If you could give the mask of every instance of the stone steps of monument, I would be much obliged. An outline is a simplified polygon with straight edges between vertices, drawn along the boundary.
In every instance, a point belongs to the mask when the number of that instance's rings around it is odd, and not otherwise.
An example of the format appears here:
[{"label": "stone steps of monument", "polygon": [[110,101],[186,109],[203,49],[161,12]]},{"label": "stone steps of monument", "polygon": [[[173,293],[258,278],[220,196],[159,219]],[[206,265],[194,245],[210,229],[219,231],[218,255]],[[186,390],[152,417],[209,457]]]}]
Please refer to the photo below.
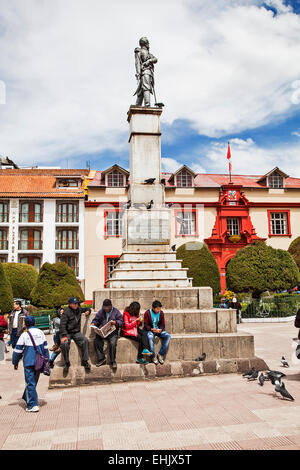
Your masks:
[{"label": "stone steps of monument", "polygon": [[147,278],[133,278],[129,279],[124,277],[125,278],[113,279],[109,279],[107,282],[107,287],[114,289],[135,289],[142,288],[146,289],[167,288],[180,288],[191,287],[191,279],[189,278],[173,279],[175,278],[169,279],[163,278],[159,279]]},{"label": "stone steps of monument", "polygon": [[120,260],[125,261],[130,261],[157,260],[159,257],[159,260],[164,261],[176,261],[176,252],[171,251],[164,252],[152,251],[144,252],[136,251],[128,252],[130,251],[126,251],[121,254]]},{"label": "stone steps of monument", "polygon": [[175,260],[163,261],[159,259],[151,260],[153,259],[145,259],[143,260],[127,261],[123,260],[119,260],[115,266],[115,269],[134,269],[142,267],[146,269],[166,269],[170,268],[175,269],[182,269],[182,260]]},{"label": "stone steps of monument", "polygon": [[139,278],[140,279],[162,279],[166,280],[173,279],[179,280],[180,279],[187,279],[188,268],[173,269],[173,268],[154,269],[154,268],[151,269],[138,267],[134,267],[134,269],[119,269],[116,267],[111,274],[111,280],[115,280],[122,279],[126,278],[126,280]]},{"label": "stone steps of monument", "polygon": [[208,333],[232,333],[237,331],[236,316],[236,311],[231,309],[217,309],[212,308],[208,309],[203,309],[199,310],[193,309],[171,310],[164,310],[166,327],[166,331],[176,334]]}]

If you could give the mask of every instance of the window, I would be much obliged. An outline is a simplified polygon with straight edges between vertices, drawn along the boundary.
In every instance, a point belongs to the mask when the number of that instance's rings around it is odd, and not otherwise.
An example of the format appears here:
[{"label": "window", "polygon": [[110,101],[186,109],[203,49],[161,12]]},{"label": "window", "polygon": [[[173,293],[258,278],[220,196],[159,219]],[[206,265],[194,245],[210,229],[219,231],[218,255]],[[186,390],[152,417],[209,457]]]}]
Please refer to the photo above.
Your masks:
[{"label": "window", "polygon": [[4,201],[0,201],[0,223],[8,223],[9,219],[8,202]]},{"label": "window", "polygon": [[239,219],[237,218],[227,218],[227,229],[229,232],[230,236],[233,235],[239,235],[240,233],[240,228]]},{"label": "window", "polygon": [[187,212],[176,211],[176,236],[195,236],[196,234],[196,213],[195,211],[191,211]]},{"label": "window", "polygon": [[22,223],[33,223],[31,222],[39,223],[43,221],[42,216],[42,205],[41,203],[31,202],[23,202],[25,203],[21,203],[21,206],[19,220]]},{"label": "window", "polygon": [[283,188],[283,177],[280,175],[276,173],[273,173],[273,174],[269,176],[269,187],[274,189],[277,188]]},{"label": "window", "polygon": [[110,256],[106,256],[104,257],[105,271],[105,288],[107,280],[111,278],[111,274],[114,269],[115,266],[119,259],[119,256],[114,256],[108,257]]},{"label": "window", "polygon": [[1,255],[0,258],[0,263],[6,263],[7,261],[7,256],[5,256]]},{"label": "window", "polygon": [[56,248],[60,250],[69,249],[78,249],[77,231],[73,230],[62,230],[58,231],[58,239],[56,243]]},{"label": "window", "polygon": [[106,211],[105,214],[105,235],[108,236],[122,236],[122,219],[121,215],[119,211],[115,211],[111,210],[113,211]]},{"label": "window", "polygon": [[59,203],[57,206],[57,214],[56,221],[62,223],[78,222],[78,205],[74,203]]},{"label": "window", "polygon": [[21,230],[20,234],[19,247],[20,250],[38,250],[42,249],[41,231],[39,230],[35,230],[32,229],[28,230]]},{"label": "window", "polygon": [[58,179],[57,182],[57,186],[60,188],[72,188],[77,187],[78,189],[79,184],[79,180],[77,179]]},{"label": "window", "polygon": [[8,249],[7,232],[6,230],[0,230],[0,250],[6,250]]},{"label": "window", "polygon": [[290,230],[289,212],[272,212],[268,211],[269,219],[269,236],[276,235],[291,235]]},{"label": "window", "polygon": [[114,170],[108,174],[107,183],[108,183],[108,187],[120,187],[124,186],[124,174],[117,170]]},{"label": "window", "polygon": [[66,263],[75,273],[75,274],[77,277],[79,272],[78,267],[78,256],[59,255],[58,257],[57,255],[57,261]]},{"label": "window", "polygon": [[191,174],[186,170],[184,169],[177,175],[176,179],[176,183],[177,187],[192,187],[193,185],[193,178]]},{"label": "window", "polygon": [[29,256],[25,256],[27,257],[21,257],[19,258],[19,262],[23,264],[29,264],[33,266],[39,273],[41,262],[41,258],[39,257]]}]

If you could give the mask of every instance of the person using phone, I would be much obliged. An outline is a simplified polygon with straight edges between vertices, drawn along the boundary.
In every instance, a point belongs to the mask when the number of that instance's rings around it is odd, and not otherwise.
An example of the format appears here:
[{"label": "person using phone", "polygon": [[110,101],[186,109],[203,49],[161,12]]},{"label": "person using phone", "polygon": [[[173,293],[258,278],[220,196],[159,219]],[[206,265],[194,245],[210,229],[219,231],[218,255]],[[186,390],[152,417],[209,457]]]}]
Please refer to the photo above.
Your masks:
[{"label": "person using phone", "polygon": [[140,314],[141,305],[137,302],[133,302],[127,307],[126,307],[123,313],[123,318],[124,324],[121,331],[121,335],[125,337],[134,341],[138,342],[138,353],[136,362],[145,365],[149,363],[143,356],[152,356],[152,354],[149,350],[150,348],[148,336],[147,331],[140,328],[143,320]]}]

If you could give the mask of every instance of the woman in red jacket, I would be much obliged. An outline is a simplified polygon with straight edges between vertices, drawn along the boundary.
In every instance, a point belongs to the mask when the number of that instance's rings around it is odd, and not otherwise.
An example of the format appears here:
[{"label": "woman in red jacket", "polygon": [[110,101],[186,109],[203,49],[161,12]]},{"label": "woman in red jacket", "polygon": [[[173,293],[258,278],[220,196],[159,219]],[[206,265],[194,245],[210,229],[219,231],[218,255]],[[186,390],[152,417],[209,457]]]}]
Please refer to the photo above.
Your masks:
[{"label": "woman in red jacket", "polygon": [[4,315],[1,314],[1,309],[0,311],[0,361],[3,361],[5,358],[5,351],[4,334],[8,329],[8,323],[4,316]]},{"label": "woman in red jacket", "polygon": [[143,359],[143,356],[151,356],[152,354],[149,350],[149,343],[148,336],[146,331],[139,328],[142,321],[142,317],[140,317],[140,311],[141,305],[137,302],[132,302],[128,308],[127,306],[123,313],[123,325],[121,335],[128,338],[133,340],[139,343],[138,348],[138,354],[136,362],[140,364],[147,364],[150,362]]}]

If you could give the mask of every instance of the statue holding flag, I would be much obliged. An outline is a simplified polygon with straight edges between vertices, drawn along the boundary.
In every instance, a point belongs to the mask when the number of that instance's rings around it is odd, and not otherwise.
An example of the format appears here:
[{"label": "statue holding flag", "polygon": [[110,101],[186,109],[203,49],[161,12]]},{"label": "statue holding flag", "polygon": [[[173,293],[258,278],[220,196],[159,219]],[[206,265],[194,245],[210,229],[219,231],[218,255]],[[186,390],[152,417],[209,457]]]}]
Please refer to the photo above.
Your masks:
[{"label": "statue holding flag", "polygon": [[134,52],[135,53],[135,57],[136,77],[138,81],[138,87],[134,95],[137,95],[136,106],[142,106],[144,100],[144,106],[148,107],[151,106],[150,98],[150,94],[154,94],[155,98],[154,81],[154,64],[157,63],[157,59],[149,52],[149,42],[146,37],[142,37],[139,42],[140,47],[136,48]]}]

